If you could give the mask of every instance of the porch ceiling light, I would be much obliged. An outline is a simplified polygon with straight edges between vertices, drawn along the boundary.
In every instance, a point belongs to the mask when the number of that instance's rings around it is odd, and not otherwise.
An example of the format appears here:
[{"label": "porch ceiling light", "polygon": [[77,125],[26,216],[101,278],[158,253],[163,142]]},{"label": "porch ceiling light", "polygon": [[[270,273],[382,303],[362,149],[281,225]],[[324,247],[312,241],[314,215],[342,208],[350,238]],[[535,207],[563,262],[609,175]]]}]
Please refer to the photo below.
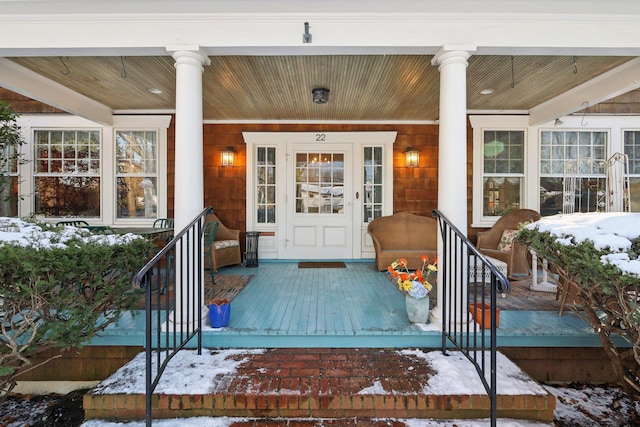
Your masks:
[{"label": "porch ceiling light", "polygon": [[319,104],[324,104],[328,102],[328,95],[330,91],[328,89],[324,88],[315,88],[312,90],[313,98],[313,102]]},{"label": "porch ceiling light", "polygon": [[234,163],[235,153],[232,147],[228,146],[227,146],[225,150],[221,152],[221,165],[224,166],[234,166]]},{"label": "porch ceiling light", "polygon": [[415,150],[414,151],[412,147],[408,147],[406,152],[405,153],[406,167],[418,167],[419,165],[419,152]]}]

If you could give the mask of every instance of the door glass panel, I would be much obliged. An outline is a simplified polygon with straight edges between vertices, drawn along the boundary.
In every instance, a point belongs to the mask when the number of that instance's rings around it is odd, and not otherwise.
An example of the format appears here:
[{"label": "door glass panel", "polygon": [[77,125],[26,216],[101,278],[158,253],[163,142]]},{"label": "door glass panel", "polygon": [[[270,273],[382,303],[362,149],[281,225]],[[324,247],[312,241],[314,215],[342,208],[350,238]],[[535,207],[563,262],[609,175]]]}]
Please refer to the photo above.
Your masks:
[{"label": "door glass panel", "polygon": [[328,152],[297,152],[296,157],[296,213],[331,214],[342,214],[344,206],[344,154]]}]

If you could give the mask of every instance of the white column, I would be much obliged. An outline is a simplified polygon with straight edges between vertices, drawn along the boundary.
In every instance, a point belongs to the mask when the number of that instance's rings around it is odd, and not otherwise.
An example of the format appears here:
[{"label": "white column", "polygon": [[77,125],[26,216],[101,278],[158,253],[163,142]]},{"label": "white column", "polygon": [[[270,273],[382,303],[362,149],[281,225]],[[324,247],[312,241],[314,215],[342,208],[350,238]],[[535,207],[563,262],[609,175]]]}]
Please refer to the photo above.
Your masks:
[{"label": "white column", "polygon": [[[167,48],[175,60],[176,76],[175,154],[174,217],[174,227],[176,231],[180,231],[194,219],[204,208],[203,138],[203,112],[202,81],[203,65],[209,65],[210,61],[206,54],[200,51],[198,46],[180,46]],[[181,295],[187,294],[188,277],[197,274],[202,278],[202,272],[185,271],[181,269],[182,263],[180,259],[181,250],[177,246],[175,263],[176,271],[176,301],[182,301]],[[182,319],[186,322],[190,323],[196,320],[188,317],[190,302],[185,298],[181,306],[177,306],[173,314],[176,319]],[[207,316],[207,310],[203,307],[203,317]],[[202,287],[203,300],[204,302],[204,287]]]},{"label": "white column", "polygon": [[176,76],[175,172],[174,211],[175,230],[180,230],[190,222],[204,207],[203,141],[203,116],[202,81],[203,65],[210,65],[210,59],[195,47],[184,47],[184,51],[178,47],[177,50],[168,49],[175,60]]},{"label": "white column", "polygon": [[[475,47],[467,47],[442,48],[433,58],[432,65],[437,65],[440,74],[439,136],[438,187],[438,209],[460,230],[466,233],[467,227],[467,121],[466,78],[467,61],[471,52],[475,51]],[[437,303],[431,313],[431,322],[442,327],[442,306],[443,296],[442,275],[438,274]],[[442,236],[438,235],[438,259],[443,259]],[[466,289],[462,291],[466,294]]]}]

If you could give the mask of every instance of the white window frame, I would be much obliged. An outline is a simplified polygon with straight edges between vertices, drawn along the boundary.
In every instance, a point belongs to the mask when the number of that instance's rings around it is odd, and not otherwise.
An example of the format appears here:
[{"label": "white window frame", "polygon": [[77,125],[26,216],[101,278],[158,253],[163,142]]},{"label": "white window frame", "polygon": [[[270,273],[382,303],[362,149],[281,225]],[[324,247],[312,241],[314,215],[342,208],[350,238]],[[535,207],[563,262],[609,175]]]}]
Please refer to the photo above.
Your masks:
[{"label": "white window frame", "polygon": [[540,135],[542,130],[581,131],[604,131],[608,133],[606,149],[606,159],[617,152],[624,153],[624,130],[640,130],[640,116],[561,116],[562,124],[556,127],[552,121],[535,126],[529,126],[529,115],[512,116],[494,115],[470,115],[469,119],[473,130],[473,168],[472,228],[491,228],[498,217],[482,217],[483,159],[482,154],[482,144],[484,130],[525,130],[525,152],[524,195],[521,207],[540,211],[539,194],[540,170]]},{"label": "white window frame", "polygon": [[[34,205],[35,201],[33,197],[34,185],[33,165],[34,157],[34,130],[55,130],[76,129],[99,130],[101,134],[101,170],[100,174],[101,186],[101,216],[97,218],[85,218],[92,225],[114,225],[149,226],[153,224],[154,218],[116,219],[116,194],[115,187],[116,183],[115,162],[115,130],[141,130],[157,132],[158,154],[158,217],[166,217],[167,213],[167,130],[171,121],[170,115],[113,116],[113,126],[105,126],[77,116],[61,115],[20,115],[17,121],[24,135],[25,143],[22,147],[26,163],[20,166],[20,173],[19,194],[23,197],[18,206],[18,217],[30,216],[34,211]],[[41,218],[51,223],[55,223],[59,218]]]},{"label": "white window frame", "polygon": [[[472,183],[473,187],[472,208],[472,227],[483,228],[491,227],[500,217],[483,215],[483,195],[484,164],[483,147],[484,131],[524,131],[524,158],[521,208],[530,205],[528,182],[528,175],[531,170],[530,133],[528,125],[528,116],[499,116],[489,115],[487,116],[471,116],[469,117],[473,130],[473,174]],[[440,185],[441,189],[446,187]]]}]

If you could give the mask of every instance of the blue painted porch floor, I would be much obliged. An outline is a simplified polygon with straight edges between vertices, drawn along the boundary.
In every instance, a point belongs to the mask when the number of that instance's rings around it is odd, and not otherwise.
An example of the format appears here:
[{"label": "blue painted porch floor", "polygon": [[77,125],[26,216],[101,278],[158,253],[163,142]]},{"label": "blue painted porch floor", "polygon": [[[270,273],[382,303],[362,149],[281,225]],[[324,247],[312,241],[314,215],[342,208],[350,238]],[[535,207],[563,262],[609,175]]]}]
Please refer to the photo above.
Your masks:
[{"label": "blue painted porch floor", "polygon": [[[232,302],[229,327],[219,329],[205,328],[203,335],[203,346],[211,348],[291,348],[296,347],[341,348],[406,348],[410,347],[437,348],[441,345],[441,333],[432,325],[414,325],[409,322],[406,315],[404,297],[388,279],[386,273],[376,271],[372,262],[346,262],[346,268],[328,269],[299,269],[296,262],[260,261],[259,267],[249,268],[241,266],[222,268],[220,274],[255,275],[252,279]],[[567,309],[561,318],[555,308],[543,311],[502,310],[498,335],[498,347],[600,347],[598,337],[582,319]],[[91,342],[91,345],[144,345],[144,316],[142,312],[136,316],[127,315],[117,324],[110,327]]]}]

